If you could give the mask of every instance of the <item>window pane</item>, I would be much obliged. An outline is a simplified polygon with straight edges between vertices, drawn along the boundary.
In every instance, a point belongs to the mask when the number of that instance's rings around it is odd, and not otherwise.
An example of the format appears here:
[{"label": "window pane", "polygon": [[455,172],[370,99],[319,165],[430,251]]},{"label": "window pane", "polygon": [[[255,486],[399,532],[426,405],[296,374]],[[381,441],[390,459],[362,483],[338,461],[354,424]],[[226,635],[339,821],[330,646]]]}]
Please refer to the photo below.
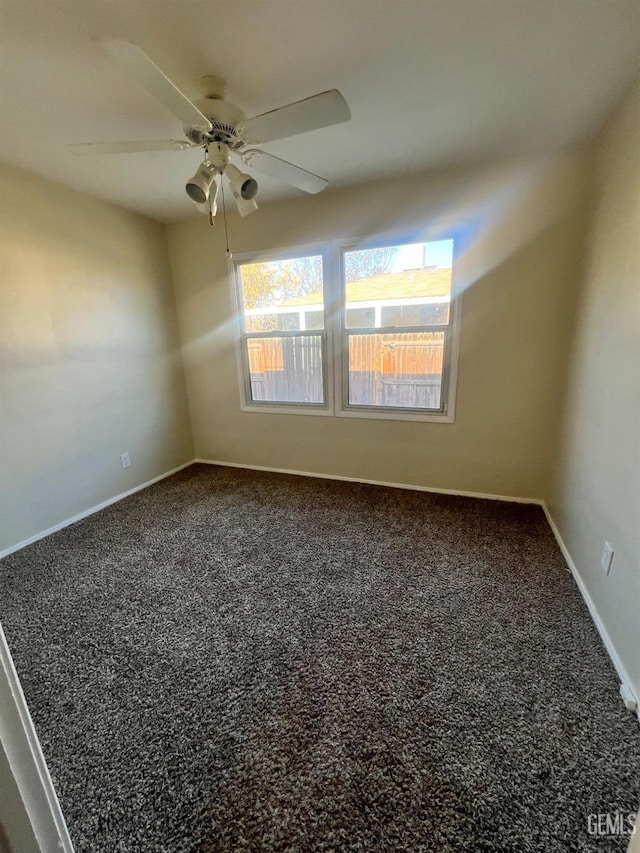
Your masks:
[{"label": "window pane", "polygon": [[289,312],[269,313],[260,313],[259,319],[250,315],[246,318],[247,324],[247,331],[259,332],[264,331],[296,331],[300,330],[300,317],[298,313]]},{"label": "window pane", "polygon": [[361,308],[347,308],[346,316],[348,328],[373,328],[375,325],[375,310],[373,307],[367,308],[359,307]]},{"label": "window pane", "polygon": [[247,345],[251,391],[251,400],[258,401],[324,404],[322,350],[322,335],[303,335],[289,337],[248,338]]},{"label": "window pane", "polygon": [[[380,248],[346,251],[344,259],[344,267],[346,298],[346,328],[392,326],[411,326],[448,324],[449,318],[454,240],[444,240]],[[365,310],[371,322],[362,322]]]},{"label": "window pane", "polygon": [[386,306],[381,308],[381,326],[418,326],[447,324],[449,316],[449,303],[441,303],[439,304],[421,305]]},{"label": "window pane", "polygon": [[[297,330],[307,328],[324,328],[323,275],[322,255],[274,261],[240,264],[238,268],[242,301],[244,327],[247,332],[263,332],[283,330]],[[314,316],[314,326],[305,326],[305,317],[310,311]]]},{"label": "window pane", "polygon": [[375,406],[405,408],[439,409],[441,405],[441,394],[445,332],[417,332],[392,334],[349,334],[349,352],[348,401],[351,406]]},{"label": "window pane", "polygon": [[305,311],[304,313],[305,329],[309,330],[322,329],[324,325],[324,315],[323,311]]},{"label": "window pane", "polygon": [[298,313],[287,312],[280,315],[281,321],[279,328],[283,330],[292,331],[300,331],[300,318]]}]

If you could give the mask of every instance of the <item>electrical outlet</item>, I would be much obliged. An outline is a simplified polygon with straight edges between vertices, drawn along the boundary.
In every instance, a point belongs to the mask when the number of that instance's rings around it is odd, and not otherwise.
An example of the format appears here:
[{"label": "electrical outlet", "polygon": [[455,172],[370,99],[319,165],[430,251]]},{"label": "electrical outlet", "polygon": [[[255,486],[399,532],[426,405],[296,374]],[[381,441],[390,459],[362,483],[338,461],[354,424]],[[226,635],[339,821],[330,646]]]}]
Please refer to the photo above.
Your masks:
[{"label": "electrical outlet", "polygon": [[120,457],[122,468],[125,469],[131,466],[130,454],[127,452],[120,454]]},{"label": "electrical outlet", "polygon": [[610,571],[613,557],[614,555],[614,551],[611,545],[605,541],[601,557],[600,565],[605,575],[608,575]]}]

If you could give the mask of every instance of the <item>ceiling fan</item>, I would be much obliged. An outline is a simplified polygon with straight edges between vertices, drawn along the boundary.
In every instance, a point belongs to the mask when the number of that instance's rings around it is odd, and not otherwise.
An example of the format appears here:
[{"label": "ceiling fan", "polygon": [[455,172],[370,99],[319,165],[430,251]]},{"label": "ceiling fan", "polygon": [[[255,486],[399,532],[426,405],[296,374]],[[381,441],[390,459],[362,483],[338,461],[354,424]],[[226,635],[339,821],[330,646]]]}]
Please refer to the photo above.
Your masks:
[{"label": "ceiling fan", "polygon": [[213,218],[222,177],[226,175],[240,215],[245,216],[257,209],[255,199],[258,189],[257,181],[230,162],[232,153],[246,166],[254,165],[257,170],[309,193],[318,193],[328,185],[328,180],[251,145],[265,143],[348,121],[351,117],[349,107],[339,91],[332,89],[247,119],[239,108],[224,100],[224,83],[219,77],[211,76],[202,78],[203,99],[191,102],[141,48],[129,41],[105,40],[101,42],[112,61],[144,88],[177,117],[183,124],[185,139],[143,142],[99,143],[72,144],[66,147],[78,154],[111,154],[204,148],[204,158],[196,173],[186,184],[186,192],[199,209]]}]

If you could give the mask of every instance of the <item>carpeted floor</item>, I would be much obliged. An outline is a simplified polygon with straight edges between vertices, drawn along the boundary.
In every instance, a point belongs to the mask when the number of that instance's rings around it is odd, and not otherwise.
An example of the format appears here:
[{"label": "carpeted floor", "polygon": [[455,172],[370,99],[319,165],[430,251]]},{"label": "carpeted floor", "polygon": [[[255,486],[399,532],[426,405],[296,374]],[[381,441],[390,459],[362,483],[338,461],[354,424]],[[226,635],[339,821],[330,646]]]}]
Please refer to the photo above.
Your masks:
[{"label": "carpeted floor", "polygon": [[629,839],[588,835],[588,814],[636,809],[640,800],[640,727],[619,700],[617,678],[539,508],[240,470],[196,466],[1,561],[0,614],[78,853],[254,851],[518,851],[623,851]]}]

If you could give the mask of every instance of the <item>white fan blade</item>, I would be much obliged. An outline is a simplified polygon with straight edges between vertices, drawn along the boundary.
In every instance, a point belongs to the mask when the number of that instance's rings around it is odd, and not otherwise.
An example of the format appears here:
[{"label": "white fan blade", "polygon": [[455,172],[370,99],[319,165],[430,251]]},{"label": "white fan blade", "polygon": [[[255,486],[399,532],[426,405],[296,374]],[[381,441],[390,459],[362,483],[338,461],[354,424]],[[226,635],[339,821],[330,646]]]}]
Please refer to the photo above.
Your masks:
[{"label": "white fan blade", "polygon": [[334,89],[307,98],[242,121],[237,129],[246,143],[265,143],[318,129],[347,121],[351,118],[349,107],[340,92]]},{"label": "white fan blade", "polygon": [[93,155],[148,152],[155,151],[186,150],[197,146],[191,144],[187,141],[167,140],[168,141],[148,142],[87,143],[72,144],[65,146],[71,151],[76,154],[83,155]]},{"label": "white fan blade", "polygon": [[140,47],[130,42],[117,40],[103,40],[104,47],[111,60],[125,71],[188,127],[196,127],[210,130],[212,126],[206,117],[175,85]]},{"label": "white fan blade", "polygon": [[308,193],[315,194],[327,187],[328,181],[291,163],[259,149],[250,149],[242,153],[243,160],[249,165],[253,166],[264,174],[285,182]]}]

